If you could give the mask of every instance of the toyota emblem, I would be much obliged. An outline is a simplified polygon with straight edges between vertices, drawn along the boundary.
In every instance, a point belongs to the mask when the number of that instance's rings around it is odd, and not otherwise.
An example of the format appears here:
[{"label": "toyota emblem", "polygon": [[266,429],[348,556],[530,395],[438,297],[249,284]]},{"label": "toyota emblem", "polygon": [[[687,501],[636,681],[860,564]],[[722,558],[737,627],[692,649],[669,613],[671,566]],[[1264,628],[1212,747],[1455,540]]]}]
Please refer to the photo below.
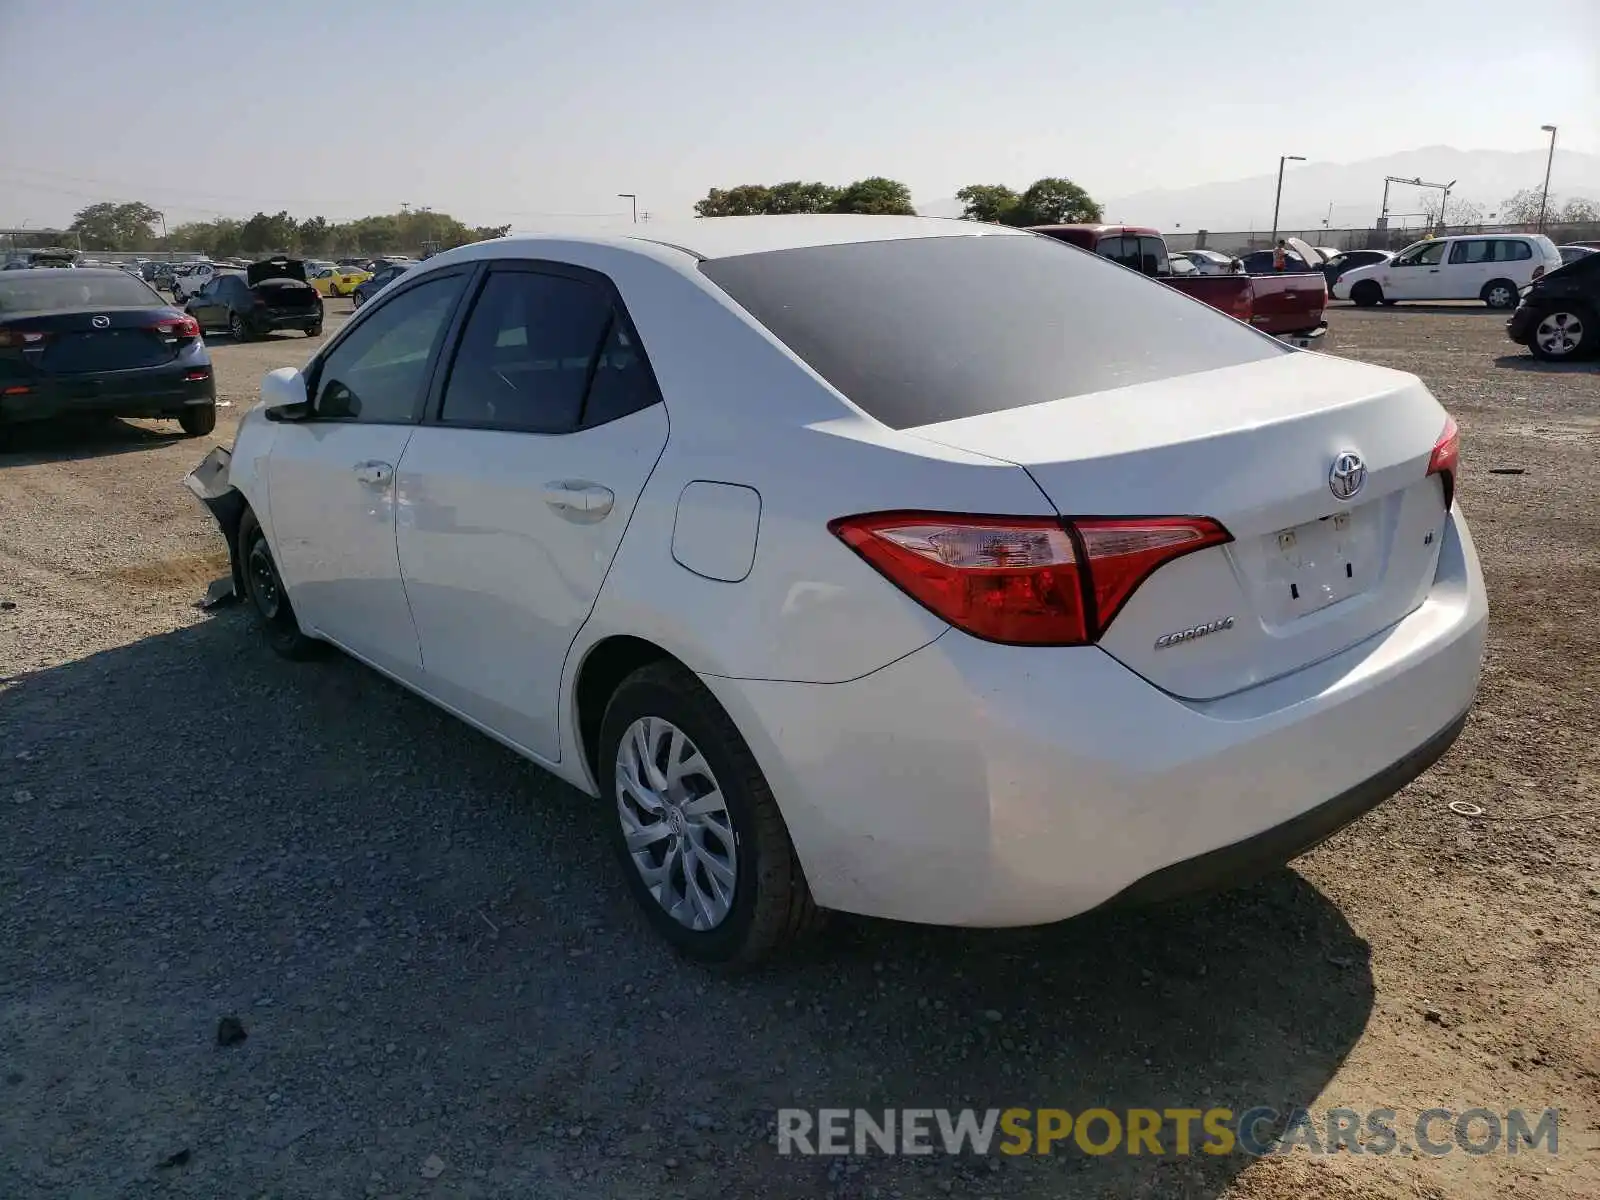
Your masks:
[{"label": "toyota emblem", "polygon": [[1360,455],[1352,451],[1343,451],[1335,457],[1328,475],[1328,486],[1333,496],[1340,500],[1350,500],[1360,492],[1365,483],[1367,468]]},{"label": "toyota emblem", "polygon": [[110,326],[111,320],[109,316],[103,315],[96,315],[91,318],[91,323],[94,328],[99,329],[104,329]]}]

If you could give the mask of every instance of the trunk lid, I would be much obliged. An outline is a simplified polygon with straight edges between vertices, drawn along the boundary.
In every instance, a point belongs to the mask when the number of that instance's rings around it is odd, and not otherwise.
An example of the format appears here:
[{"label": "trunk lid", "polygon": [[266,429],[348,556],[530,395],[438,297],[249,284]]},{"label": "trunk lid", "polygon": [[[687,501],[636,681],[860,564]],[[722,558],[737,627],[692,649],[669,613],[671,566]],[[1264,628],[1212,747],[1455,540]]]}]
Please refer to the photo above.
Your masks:
[{"label": "trunk lid", "polygon": [[0,348],[0,374],[13,379],[42,374],[63,375],[149,368],[173,361],[188,341],[157,330],[158,324],[180,321],[184,314],[170,307],[111,307],[99,310],[51,311],[6,314],[0,326],[13,335],[43,335],[16,345],[17,338],[9,336]]},{"label": "trunk lid", "polygon": [[[1028,471],[1062,516],[1208,516],[1221,522],[1235,539],[1162,565],[1132,594],[1098,644],[1163,690],[1188,699],[1218,698],[1329,657],[1393,624],[1422,603],[1435,576],[1445,511],[1441,481],[1427,476],[1428,462],[1448,415],[1420,381],[1407,374],[1323,356],[1294,355],[911,429],[914,436],[1018,464]],[[1335,460],[1349,451],[1360,455],[1366,470],[1363,485],[1348,501],[1337,498],[1330,485]]]},{"label": "trunk lid", "polygon": [[246,270],[246,278],[249,285],[253,287],[267,280],[290,279],[305,283],[307,279],[304,261],[278,256],[269,259],[251,263]]}]

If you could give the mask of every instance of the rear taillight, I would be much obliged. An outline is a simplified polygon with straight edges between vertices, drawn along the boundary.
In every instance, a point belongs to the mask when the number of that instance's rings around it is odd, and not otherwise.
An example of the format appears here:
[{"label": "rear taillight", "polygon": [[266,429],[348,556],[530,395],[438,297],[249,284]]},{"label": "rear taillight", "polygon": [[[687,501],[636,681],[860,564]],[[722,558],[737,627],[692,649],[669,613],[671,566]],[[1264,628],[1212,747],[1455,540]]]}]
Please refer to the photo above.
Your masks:
[{"label": "rear taillight", "polygon": [[186,371],[183,377],[185,381],[195,382],[204,380],[210,377],[210,371],[208,367]]},{"label": "rear taillight", "polygon": [[1209,518],[1081,519],[975,516],[920,512],[890,512],[838,519],[830,523],[830,530],[903,591],[942,619],[984,640],[1019,645],[1085,645],[1097,640],[1131,594],[1161,565],[1185,554],[1232,540],[1225,528]]},{"label": "rear taillight", "polygon": [[1460,437],[1457,425],[1453,417],[1447,416],[1445,427],[1432,451],[1427,470],[1429,476],[1436,474],[1441,476],[1445,509],[1449,510],[1452,506],[1456,475],[1459,463]]},{"label": "rear taillight", "polygon": [[182,339],[199,337],[201,331],[196,319],[186,313],[169,318],[164,318],[147,327],[159,336]]},{"label": "rear taillight", "polygon": [[13,348],[36,348],[43,345],[47,338],[47,333],[40,331],[9,329],[0,328],[0,347]]},{"label": "rear taillight", "polygon": [[1532,280],[1539,280],[1546,272],[1546,267],[1542,264],[1536,267],[1535,267],[1532,273]]}]

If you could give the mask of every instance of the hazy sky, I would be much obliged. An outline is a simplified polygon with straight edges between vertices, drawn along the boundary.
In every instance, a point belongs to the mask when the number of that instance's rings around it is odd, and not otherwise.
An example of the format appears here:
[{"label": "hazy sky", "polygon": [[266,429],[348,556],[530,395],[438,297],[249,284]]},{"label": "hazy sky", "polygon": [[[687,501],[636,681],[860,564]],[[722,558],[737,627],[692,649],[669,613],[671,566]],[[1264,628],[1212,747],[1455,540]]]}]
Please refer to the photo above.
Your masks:
[{"label": "hazy sky", "polygon": [[920,204],[948,198],[966,182],[1025,184],[1044,174],[1067,174],[1099,197],[1261,174],[1285,151],[1340,162],[1428,145],[1517,150],[1542,147],[1541,123],[1558,123],[1564,148],[1600,153],[1600,0],[1541,0],[1534,11],[1474,0],[1358,0],[1300,6],[1257,0],[1102,3],[1036,0],[576,0],[563,6],[531,0],[273,0],[270,4],[138,3],[133,0],[0,0],[0,226],[65,222],[76,208],[98,199],[144,199],[171,221],[266,210],[340,218],[427,204],[471,222],[537,227],[551,214],[623,214],[616,192],[637,192],[644,211],[683,217],[708,187],[797,178],[841,182],[878,173],[905,180]]}]

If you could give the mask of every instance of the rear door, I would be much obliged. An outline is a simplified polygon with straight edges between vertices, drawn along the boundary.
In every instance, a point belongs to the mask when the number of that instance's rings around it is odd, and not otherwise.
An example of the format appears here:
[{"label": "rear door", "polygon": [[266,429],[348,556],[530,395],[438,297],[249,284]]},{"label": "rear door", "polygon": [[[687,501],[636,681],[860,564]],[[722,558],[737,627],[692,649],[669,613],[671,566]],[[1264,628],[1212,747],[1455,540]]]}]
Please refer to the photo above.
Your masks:
[{"label": "rear door", "polygon": [[506,262],[489,271],[472,306],[430,419],[411,438],[400,463],[399,484],[407,500],[397,529],[400,562],[421,642],[428,692],[516,744],[552,762],[559,757],[559,685],[566,654],[595,601],[641,492],[667,439],[667,419],[652,374],[619,297],[605,276],[572,268]]},{"label": "rear door", "polygon": [[274,552],[301,621],[353,652],[406,680],[418,678],[422,657],[401,580],[396,544],[396,509],[408,499],[397,485],[398,463],[417,426],[425,396],[471,270],[465,267],[428,277],[362,313],[312,367],[309,382],[315,410],[309,420],[282,423],[277,429],[268,463],[269,501]]}]

